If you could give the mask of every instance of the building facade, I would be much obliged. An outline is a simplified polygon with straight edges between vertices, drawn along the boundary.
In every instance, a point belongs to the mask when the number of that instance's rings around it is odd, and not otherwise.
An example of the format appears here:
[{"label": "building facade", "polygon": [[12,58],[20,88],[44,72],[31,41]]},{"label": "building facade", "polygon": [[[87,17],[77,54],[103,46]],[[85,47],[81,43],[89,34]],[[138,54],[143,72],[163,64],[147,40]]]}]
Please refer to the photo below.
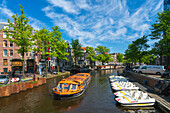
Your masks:
[{"label": "building facade", "polygon": [[[2,73],[6,73],[14,70],[17,71],[22,71],[22,66],[21,59],[22,57],[20,53],[19,55],[17,51],[19,48],[16,44],[12,42],[7,39],[6,38],[6,34],[2,31],[0,31],[0,72]],[[26,52],[24,56],[25,60],[25,65],[26,63],[25,68],[26,70],[24,71],[27,71],[31,69],[33,70],[33,64],[32,60],[26,61],[29,59],[33,59],[33,57],[33,56],[29,51],[27,54]],[[2,29],[8,27],[8,23],[2,22],[0,22],[0,29]],[[34,59],[36,59],[35,62],[37,59],[37,58],[36,56]],[[27,68],[28,66],[28,70]],[[27,63],[28,62],[30,63]]]}]

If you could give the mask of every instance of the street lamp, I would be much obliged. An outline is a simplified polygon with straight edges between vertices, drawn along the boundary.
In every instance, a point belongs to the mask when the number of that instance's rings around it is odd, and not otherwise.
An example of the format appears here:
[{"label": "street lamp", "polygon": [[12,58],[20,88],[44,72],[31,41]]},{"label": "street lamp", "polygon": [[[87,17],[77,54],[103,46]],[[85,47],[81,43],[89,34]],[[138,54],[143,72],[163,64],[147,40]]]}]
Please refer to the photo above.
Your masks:
[{"label": "street lamp", "polygon": [[151,66],[151,57],[149,57],[150,64]]}]

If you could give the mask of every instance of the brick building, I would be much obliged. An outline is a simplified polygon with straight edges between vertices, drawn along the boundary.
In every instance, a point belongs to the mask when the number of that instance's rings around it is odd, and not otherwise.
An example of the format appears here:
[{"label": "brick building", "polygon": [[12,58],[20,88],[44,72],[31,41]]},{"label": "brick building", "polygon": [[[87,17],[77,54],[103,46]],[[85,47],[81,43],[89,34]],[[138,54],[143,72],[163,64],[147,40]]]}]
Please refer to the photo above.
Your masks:
[{"label": "brick building", "polygon": [[[19,47],[15,44],[11,42],[7,39],[6,38],[6,34],[2,31],[0,31],[0,72],[8,72],[13,70],[13,66],[16,66],[16,71],[21,71],[22,66],[21,59],[22,58],[20,54],[18,54],[17,50]],[[0,29],[2,29],[8,26],[8,23],[2,22],[0,22]],[[31,54],[30,53],[26,53],[24,57],[25,57],[25,61],[26,60],[31,58]],[[11,61],[17,61],[15,62],[11,63],[13,62]]]}]

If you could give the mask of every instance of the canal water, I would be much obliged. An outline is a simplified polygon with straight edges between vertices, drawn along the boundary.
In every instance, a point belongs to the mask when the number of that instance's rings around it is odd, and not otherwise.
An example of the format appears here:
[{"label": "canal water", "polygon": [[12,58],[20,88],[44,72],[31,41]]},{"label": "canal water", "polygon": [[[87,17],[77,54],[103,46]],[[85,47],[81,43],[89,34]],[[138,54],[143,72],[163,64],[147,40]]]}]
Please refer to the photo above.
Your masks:
[{"label": "canal water", "polygon": [[116,104],[113,93],[111,89],[108,77],[113,74],[116,75],[117,70],[111,69],[113,70],[107,70],[95,71],[91,72],[92,79],[89,85],[84,94],[80,97],[74,99],[64,100],[54,100],[52,92],[52,88],[56,86],[58,82],[59,81],[63,78],[68,76],[62,76],[55,78],[54,78],[47,80],[47,84],[40,86],[37,88],[32,89],[9,96],[11,97],[0,98],[0,113],[130,113],[163,113],[156,107],[132,107],[134,108],[127,107],[129,108],[122,107]]}]

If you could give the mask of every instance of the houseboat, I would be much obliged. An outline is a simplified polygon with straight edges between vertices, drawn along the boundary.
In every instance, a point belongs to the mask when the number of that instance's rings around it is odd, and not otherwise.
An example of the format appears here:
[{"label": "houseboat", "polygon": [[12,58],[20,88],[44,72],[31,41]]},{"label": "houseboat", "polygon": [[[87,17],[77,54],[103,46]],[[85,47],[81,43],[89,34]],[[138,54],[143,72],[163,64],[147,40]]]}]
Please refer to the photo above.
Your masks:
[{"label": "houseboat", "polygon": [[53,88],[53,90],[52,90],[56,99],[62,99],[73,98],[81,96],[83,94],[87,87],[90,82],[91,78],[91,75],[88,73],[78,73],[65,79],[63,79],[58,83],[57,87]]}]

